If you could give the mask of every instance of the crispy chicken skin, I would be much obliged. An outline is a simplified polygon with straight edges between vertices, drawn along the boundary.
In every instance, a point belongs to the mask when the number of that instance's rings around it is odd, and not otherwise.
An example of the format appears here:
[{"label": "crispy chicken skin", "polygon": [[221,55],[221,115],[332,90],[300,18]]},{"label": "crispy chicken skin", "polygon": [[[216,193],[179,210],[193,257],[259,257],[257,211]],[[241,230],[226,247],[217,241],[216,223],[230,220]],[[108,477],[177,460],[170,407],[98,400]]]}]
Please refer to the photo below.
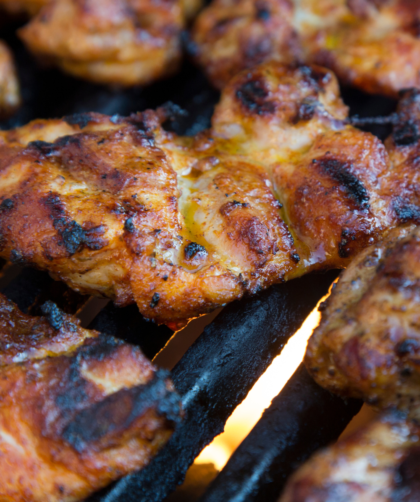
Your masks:
[{"label": "crispy chicken skin", "polygon": [[80,500],[119,477],[143,467],[170,436],[181,414],[179,400],[165,372],[157,371],[138,349],[118,340],[80,327],[77,320],[63,313],[51,301],[43,306],[47,318],[35,318],[21,313],[14,304],[0,295],[0,500],[13,502],[63,502]]},{"label": "crispy chicken skin", "polygon": [[123,306],[135,301],[144,316],[173,326],[247,294],[315,269],[344,267],[359,250],[376,241],[392,226],[400,222],[394,208],[396,196],[387,183],[392,166],[384,145],[375,137],[345,124],[347,110],[339,98],[337,82],[331,73],[319,67],[289,68],[272,62],[237,76],[227,87],[214,114],[212,129],[193,138],[183,138],[164,131],[160,124],[168,117],[168,110],[150,111],[124,118],[85,113],[60,120],[36,121],[16,130],[0,133],[0,214],[1,256],[18,263],[26,263],[44,269],[82,293],[107,295]]},{"label": "crispy chicken skin", "polygon": [[222,87],[232,75],[240,70],[268,60],[315,63],[330,67],[344,83],[354,85],[367,92],[396,96],[399,90],[414,87],[420,87],[420,41],[418,34],[420,15],[420,2],[405,0],[283,0],[275,2],[271,0],[213,0],[212,4],[199,15],[193,28],[191,50],[193,55],[217,87]]},{"label": "crispy chicken skin", "polygon": [[419,480],[420,468],[420,426],[395,413],[388,413],[381,416],[350,436],[315,454],[291,477],[279,502],[417,502],[420,498],[420,484]]},{"label": "crispy chicken skin", "polygon": [[382,408],[392,406],[411,410],[411,414],[420,420],[418,385],[420,376],[417,357],[420,341],[420,322],[418,317],[420,286],[420,230],[409,225],[410,221],[418,225],[420,221],[420,182],[418,170],[419,144],[420,92],[408,91],[403,99],[398,110],[400,122],[386,143],[393,166],[384,188],[385,192],[393,195],[392,204],[398,220],[406,225],[392,231],[385,240],[365,250],[354,259],[343,274],[327,303],[320,325],[310,340],[306,356],[306,364],[312,375],[319,384],[345,396],[357,396]]},{"label": "crispy chicken skin", "polygon": [[18,79],[12,55],[5,43],[0,40],[0,118],[6,117],[15,111],[20,104],[20,92]]},{"label": "crispy chicken skin", "polygon": [[178,66],[181,54],[180,41],[180,33],[184,26],[186,15],[194,9],[197,2],[183,2],[176,0],[58,0],[49,3],[26,26],[19,30],[19,34],[27,47],[43,61],[51,62],[71,74],[94,82],[122,86],[144,85],[174,72]]}]

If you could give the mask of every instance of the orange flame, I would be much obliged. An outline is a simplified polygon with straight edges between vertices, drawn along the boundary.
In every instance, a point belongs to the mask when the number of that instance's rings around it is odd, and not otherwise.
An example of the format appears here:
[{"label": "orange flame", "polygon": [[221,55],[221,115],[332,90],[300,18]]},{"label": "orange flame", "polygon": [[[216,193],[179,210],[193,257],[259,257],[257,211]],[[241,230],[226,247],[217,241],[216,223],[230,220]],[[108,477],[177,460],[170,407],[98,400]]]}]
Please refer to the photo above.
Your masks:
[{"label": "orange flame", "polygon": [[211,444],[206,447],[196,459],[196,463],[213,463],[218,470],[222,469],[234,451],[248,434],[260,418],[264,410],[270,405],[272,400],[281,390],[295,371],[303,359],[308,340],[314,330],[319,324],[321,315],[318,310],[319,304],[329,295],[325,295],[306,319],[299,330],[291,337],[279,356],[276,357],[266,371],[254,385],[244,401],[237,407],[226,423],[224,432],[215,438]]}]

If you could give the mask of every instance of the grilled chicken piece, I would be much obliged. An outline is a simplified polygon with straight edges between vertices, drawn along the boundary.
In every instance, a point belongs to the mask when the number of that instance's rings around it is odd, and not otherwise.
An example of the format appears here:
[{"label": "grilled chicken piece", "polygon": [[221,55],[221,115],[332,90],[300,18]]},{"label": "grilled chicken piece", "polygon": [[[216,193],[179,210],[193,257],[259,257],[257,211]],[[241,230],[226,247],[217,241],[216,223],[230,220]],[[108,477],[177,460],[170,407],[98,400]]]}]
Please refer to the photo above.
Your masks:
[{"label": "grilled chicken piece", "polygon": [[420,87],[420,40],[417,35],[420,18],[420,2],[401,0],[282,0],[276,2],[272,0],[214,0],[199,16],[192,31],[192,53],[216,86],[221,87],[238,71],[268,60],[287,62],[291,61],[322,64],[332,69],[344,83],[354,85],[367,92],[379,93],[396,97],[399,90],[414,87]]},{"label": "grilled chicken piece", "polygon": [[0,10],[4,10],[12,15],[21,14],[34,15],[40,11],[42,7],[48,4],[52,0],[0,0]]},{"label": "grilled chicken piece", "polygon": [[396,502],[415,502],[420,500],[420,428],[416,423],[406,420],[394,412],[383,415],[352,435],[317,453],[308,461],[291,477],[279,502]]},{"label": "grilled chicken piece", "polygon": [[340,395],[359,397],[381,408],[396,407],[409,411],[416,418],[420,418],[419,380],[420,318],[419,310],[420,292],[420,228],[408,226],[393,230],[386,239],[374,246],[368,248],[355,258],[343,274],[327,302],[320,325],[310,339],[305,359],[309,371],[319,384]]},{"label": "grilled chicken piece", "polygon": [[393,167],[381,141],[344,123],[347,110],[339,98],[337,82],[331,73],[319,67],[290,68],[271,63],[237,76],[226,89],[215,112],[212,129],[193,138],[182,138],[164,131],[160,124],[169,116],[167,110],[149,111],[126,118],[89,114],[76,115],[59,120],[37,121],[19,129],[0,133],[0,216],[1,256],[18,263],[26,263],[47,270],[81,293],[107,295],[122,306],[135,301],[144,316],[174,326],[237,298],[314,269],[345,267],[358,251],[382,237],[385,232],[400,221],[395,208],[399,186],[394,194],[388,180]]},{"label": "grilled chicken piece", "polygon": [[177,69],[181,57],[180,35],[185,23],[185,18],[197,6],[197,0],[186,2],[174,0],[145,1],[135,0],[57,0],[46,5],[38,15],[19,31],[20,36],[29,49],[41,59],[57,65],[70,74],[95,82],[123,86],[141,85],[150,83],[156,79],[171,74]]},{"label": "grilled chicken piece", "polygon": [[16,306],[0,295],[0,468],[2,479],[0,485],[0,499],[15,502],[73,501],[82,499],[120,477],[143,467],[170,436],[181,415],[179,399],[165,372],[155,369],[138,349],[118,340],[80,327],[77,320],[63,313],[51,301],[43,306],[47,318],[35,318],[21,313]]},{"label": "grilled chicken piece", "polygon": [[413,229],[410,223],[420,224],[420,179],[418,170],[420,127],[420,91],[408,91],[401,102],[398,111],[400,122],[386,143],[393,167],[384,185],[384,191],[392,200],[391,204],[399,221],[407,225],[393,230],[385,240],[365,250],[355,258],[343,274],[328,301],[319,326],[309,342],[306,359],[308,369],[319,384],[345,396],[357,396],[382,408],[393,406],[409,411],[414,416],[420,419],[418,380],[420,376],[418,354],[420,347],[420,319],[418,314],[420,298],[420,228]]},{"label": "grilled chicken piece", "polygon": [[20,92],[18,79],[12,55],[8,47],[0,40],[0,118],[7,116],[14,112],[20,104]]}]

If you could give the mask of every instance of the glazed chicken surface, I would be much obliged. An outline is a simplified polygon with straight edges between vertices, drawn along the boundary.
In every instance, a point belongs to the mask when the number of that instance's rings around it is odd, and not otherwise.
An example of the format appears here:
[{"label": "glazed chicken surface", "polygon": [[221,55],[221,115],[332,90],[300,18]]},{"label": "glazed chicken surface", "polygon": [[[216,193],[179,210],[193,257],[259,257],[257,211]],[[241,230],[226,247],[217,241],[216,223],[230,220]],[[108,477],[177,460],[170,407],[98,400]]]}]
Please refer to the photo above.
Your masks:
[{"label": "glazed chicken surface", "polygon": [[48,3],[26,26],[19,30],[19,34],[26,46],[43,62],[55,64],[70,74],[93,82],[121,86],[143,85],[174,72],[177,68],[181,57],[180,36],[188,17],[196,11],[200,0],[57,0]]},{"label": "glazed chicken surface", "polygon": [[415,422],[409,421],[396,413],[392,412],[382,415],[360,430],[315,454],[291,477],[279,502],[417,502],[420,498],[420,484],[419,480],[420,468],[420,428]]},{"label": "glazed chicken surface", "polygon": [[46,317],[32,317],[24,314],[4,297],[0,297],[0,500],[17,502],[57,502],[81,500],[118,478],[143,467],[169,438],[181,415],[179,398],[165,372],[155,369],[138,349],[114,338],[81,328],[78,320],[60,311],[51,301],[42,307]]},{"label": "glazed chicken surface", "polygon": [[252,67],[264,61],[273,60],[285,63],[317,63],[331,68],[342,82],[356,86],[367,92],[396,96],[400,90],[420,86],[420,41],[419,36],[420,2],[413,0],[260,0],[214,0],[198,17],[192,30],[190,50],[216,87],[222,88],[234,74],[243,69]]},{"label": "glazed chicken surface", "polygon": [[[209,311],[244,295],[315,269],[345,267],[358,251],[379,239],[392,226],[416,217],[407,213],[407,207],[417,204],[417,192],[408,178],[403,198],[399,196],[402,187],[389,181],[404,160],[392,152],[407,149],[403,130],[387,150],[376,137],[345,124],[347,110],[339,98],[337,82],[331,73],[319,67],[289,68],[272,62],[238,76],[224,91],[210,130],[192,138],[166,133],[160,124],[168,118],[168,108],[124,118],[85,113],[60,120],[36,121],[16,130],[0,133],[0,211],[1,257],[47,270],[79,292],[107,296],[123,306],[135,301],[144,316],[175,327],[190,318]],[[417,94],[405,100],[417,103]],[[415,166],[407,176],[417,176]]]},{"label": "glazed chicken surface", "polygon": [[18,79],[14,63],[12,54],[6,44],[0,40],[0,118],[6,117],[15,111],[20,104],[20,92]]}]

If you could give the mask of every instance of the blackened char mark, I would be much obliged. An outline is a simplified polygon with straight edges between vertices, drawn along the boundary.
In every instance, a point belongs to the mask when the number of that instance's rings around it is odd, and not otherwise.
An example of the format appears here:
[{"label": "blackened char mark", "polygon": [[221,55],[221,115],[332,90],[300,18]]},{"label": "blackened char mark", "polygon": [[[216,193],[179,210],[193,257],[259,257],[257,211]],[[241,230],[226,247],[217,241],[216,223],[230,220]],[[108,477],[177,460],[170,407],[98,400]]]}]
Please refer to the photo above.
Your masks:
[{"label": "blackened char mark", "polygon": [[411,121],[408,121],[395,127],[392,135],[394,142],[397,146],[409,146],[418,143],[420,138],[420,135],[418,127],[416,123]]},{"label": "blackened char mark", "polygon": [[413,204],[401,197],[396,197],[393,204],[393,208],[395,212],[398,219],[403,223],[409,222],[411,221],[416,223],[420,223],[420,207]]},{"label": "blackened char mark", "polygon": [[124,344],[124,342],[108,335],[101,334],[97,337],[87,339],[84,343],[78,350],[77,358],[79,362],[83,360],[93,360],[101,361],[112,355],[118,348]]},{"label": "blackened char mark", "polygon": [[250,204],[249,203],[245,203],[238,201],[234,200],[226,203],[221,206],[219,210],[220,214],[224,216],[228,216],[234,209],[241,208],[245,209],[250,208]]},{"label": "blackened char mark", "polygon": [[406,457],[399,466],[397,474],[395,477],[395,487],[391,498],[392,502],[418,502],[420,499],[420,447],[417,446],[410,449]]},{"label": "blackened char mark", "polygon": [[77,125],[81,129],[85,128],[92,119],[91,115],[90,114],[85,112],[86,113],[77,113],[67,116],[63,118],[66,123],[70,125]]},{"label": "blackened char mark", "polygon": [[69,221],[64,218],[60,218],[53,221],[54,228],[56,229],[61,237],[65,247],[68,252],[72,255],[76,253],[80,248],[85,241],[85,232],[81,226],[77,222],[73,220]]},{"label": "blackened char mark", "polygon": [[49,323],[54,329],[58,330],[62,327],[64,320],[64,316],[63,312],[59,309],[57,305],[51,301],[46,301],[41,307],[41,313],[45,316]]},{"label": "blackened char mark", "polygon": [[344,228],[342,231],[341,236],[341,240],[338,246],[339,254],[340,258],[346,258],[350,255],[351,249],[349,246],[350,243],[356,239],[356,237],[353,232],[352,232],[348,229]]},{"label": "blackened char mark", "polygon": [[5,198],[0,205],[0,209],[1,211],[5,211],[12,210],[14,207],[14,202],[12,199],[8,198]]},{"label": "blackened char mark", "polygon": [[331,76],[329,72],[320,70],[321,69],[316,69],[312,67],[304,65],[300,65],[299,68],[302,75],[309,85],[310,84],[317,91],[324,92],[324,86],[330,82]]},{"label": "blackened char mark", "polygon": [[369,195],[363,184],[350,170],[352,166],[349,164],[330,157],[323,157],[312,161],[321,171],[340,184],[350,198],[358,205],[360,209],[367,209],[370,207],[369,202]]},{"label": "blackened char mark", "polygon": [[184,249],[184,253],[185,259],[189,260],[195,257],[196,255],[203,256],[207,255],[207,252],[204,246],[198,244],[194,242],[190,242]]},{"label": "blackened char mark", "polygon": [[25,257],[16,249],[12,249],[10,255],[10,260],[13,264],[20,265],[24,265],[27,263]]},{"label": "blackened char mark", "polygon": [[269,93],[264,83],[259,80],[251,80],[242,85],[236,92],[236,97],[248,111],[259,115],[272,114],[275,110],[274,103],[267,100]]},{"label": "blackened char mark", "polygon": [[101,401],[81,411],[67,424],[62,433],[62,438],[79,452],[86,450],[92,443],[124,433],[139,418],[148,410],[154,408],[158,414],[163,416],[172,423],[178,423],[180,419],[180,401],[177,394],[168,390],[166,381],[170,373],[159,369],[155,374],[153,379],[146,384],[137,386],[130,389],[123,389],[106,397]]}]

